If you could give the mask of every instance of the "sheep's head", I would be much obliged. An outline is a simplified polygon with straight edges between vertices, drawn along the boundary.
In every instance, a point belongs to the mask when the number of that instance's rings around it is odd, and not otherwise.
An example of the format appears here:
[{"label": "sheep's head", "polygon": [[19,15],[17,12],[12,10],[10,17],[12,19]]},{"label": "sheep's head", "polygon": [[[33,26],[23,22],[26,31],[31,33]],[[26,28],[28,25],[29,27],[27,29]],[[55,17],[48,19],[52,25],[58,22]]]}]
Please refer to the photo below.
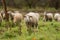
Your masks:
[{"label": "sheep's head", "polygon": [[24,19],[25,22],[30,22],[30,16],[26,16],[25,14]]}]

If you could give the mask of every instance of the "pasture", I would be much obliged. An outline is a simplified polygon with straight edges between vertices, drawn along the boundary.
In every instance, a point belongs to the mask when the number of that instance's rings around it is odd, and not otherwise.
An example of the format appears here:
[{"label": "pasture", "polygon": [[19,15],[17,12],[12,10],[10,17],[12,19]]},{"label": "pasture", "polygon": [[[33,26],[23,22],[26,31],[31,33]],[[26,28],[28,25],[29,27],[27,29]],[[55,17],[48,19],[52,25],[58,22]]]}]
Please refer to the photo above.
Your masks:
[{"label": "pasture", "polygon": [[3,21],[0,25],[0,40],[60,40],[60,22],[57,22],[53,20],[52,22],[46,21],[48,22],[43,22],[42,18],[41,18],[38,23],[38,32],[35,33],[30,31],[28,34],[26,26],[24,22],[25,21],[22,21],[21,26],[21,33],[20,35],[20,30],[18,26],[17,25],[13,25],[13,23],[11,21],[7,22]]},{"label": "pasture", "polygon": [[[60,1],[58,0],[34,0],[36,1],[32,0],[8,0],[10,1],[6,0],[0,0],[0,40],[60,40]],[[34,29],[32,28],[36,28],[37,30],[37,31]],[[38,30],[37,28],[38,25]],[[40,20],[39,18],[40,16]],[[9,21],[6,21],[7,20]]]}]

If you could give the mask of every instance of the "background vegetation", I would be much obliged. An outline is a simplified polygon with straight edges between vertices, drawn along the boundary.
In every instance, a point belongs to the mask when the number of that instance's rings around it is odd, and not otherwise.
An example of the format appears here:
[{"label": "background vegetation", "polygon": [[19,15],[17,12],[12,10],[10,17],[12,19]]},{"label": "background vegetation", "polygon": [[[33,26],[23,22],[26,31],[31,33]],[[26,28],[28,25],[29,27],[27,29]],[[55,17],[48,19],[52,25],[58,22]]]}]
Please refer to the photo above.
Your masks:
[{"label": "background vegetation", "polygon": [[[50,7],[58,9],[60,8],[60,0],[6,0],[6,2],[7,6],[11,7],[20,8],[33,8],[40,7],[38,8],[42,7],[45,8],[46,7]],[[2,6],[2,1],[0,0],[0,6]]]}]

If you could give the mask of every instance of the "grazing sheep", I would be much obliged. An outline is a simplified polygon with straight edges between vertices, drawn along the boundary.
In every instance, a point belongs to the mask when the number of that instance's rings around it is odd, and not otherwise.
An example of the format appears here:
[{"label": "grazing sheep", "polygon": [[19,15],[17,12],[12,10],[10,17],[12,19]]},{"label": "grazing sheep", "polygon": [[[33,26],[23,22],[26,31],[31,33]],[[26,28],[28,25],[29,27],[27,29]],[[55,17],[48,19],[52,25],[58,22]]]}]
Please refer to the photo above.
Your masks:
[{"label": "grazing sheep", "polygon": [[17,12],[16,11],[14,15],[12,12],[13,17],[13,21],[14,23],[18,23],[22,21],[23,17],[23,15],[21,13]]},{"label": "grazing sheep", "polygon": [[9,12],[11,11],[8,12],[11,18],[12,18],[13,24],[18,26],[19,28],[19,32],[21,35],[21,24],[19,23],[21,23],[23,19],[23,15],[17,11],[13,12]]},{"label": "grazing sheep", "polygon": [[36,27],[37,29],[39,18],[39,14],[38,13],[30,12],[24,16],[24,20],[26,24],[28,29],[26,30],[29,30],[29,28],[34,27],[32,28]]},{"label": "grazing sheep", "polygon": [[55,21],[58,21],[59,18],[58,18],[60,15],[59,13],[55,13],[54,17]]},{"label": "grazing sheep", "polygon": [[44,12],[44,16],[43,20],[46,21],[52,21],[53,17],[53,14],[52,13],[48,13]]},{"label": "grazing sheep", "polygon": [[22,21],[23,17],[23,16],[19,11],[15,11],[11,12],[13,11],[8,11],[10,17],[14,24],[18,24]]},{"label": "grazing sheep", "polygon": [[0,12],[0,25],[2,21],[2,16]]},{"label": "grazing sheep", "polygon": [[1,14],[2,18],[5,19],[5,14],[3,10],[2,9]]},{"label": "grazing sheep", "polygon": [[[2,9],[1,14],[4,21],[5,18],[5,13]],[[12,13],[10,12],[12,11],[7,11],[8,14]]]},{"label": "grazing sheep", "polygon": [[9,11],[7,12],[9,15],[10,20],[13,20],[13,17],[15,13],[13,11]]},{"label": "grazing sheep", "polygon": [[60,15],[57,19],[58,22],[60,22]]}]

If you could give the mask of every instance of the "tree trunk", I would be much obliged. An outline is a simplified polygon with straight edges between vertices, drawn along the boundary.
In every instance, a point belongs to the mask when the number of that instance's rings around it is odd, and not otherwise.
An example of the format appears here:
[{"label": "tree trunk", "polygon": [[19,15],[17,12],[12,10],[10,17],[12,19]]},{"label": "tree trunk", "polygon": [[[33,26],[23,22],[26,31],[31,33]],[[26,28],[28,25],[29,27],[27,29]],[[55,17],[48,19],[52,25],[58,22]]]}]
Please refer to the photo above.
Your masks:
[{"label": "tree trunk", "polygon": [[9,21],[9,14],[7,13],[7,9],[5,0],[2,0],[3,8],[4,8],[5,16],[6,21]]}]

